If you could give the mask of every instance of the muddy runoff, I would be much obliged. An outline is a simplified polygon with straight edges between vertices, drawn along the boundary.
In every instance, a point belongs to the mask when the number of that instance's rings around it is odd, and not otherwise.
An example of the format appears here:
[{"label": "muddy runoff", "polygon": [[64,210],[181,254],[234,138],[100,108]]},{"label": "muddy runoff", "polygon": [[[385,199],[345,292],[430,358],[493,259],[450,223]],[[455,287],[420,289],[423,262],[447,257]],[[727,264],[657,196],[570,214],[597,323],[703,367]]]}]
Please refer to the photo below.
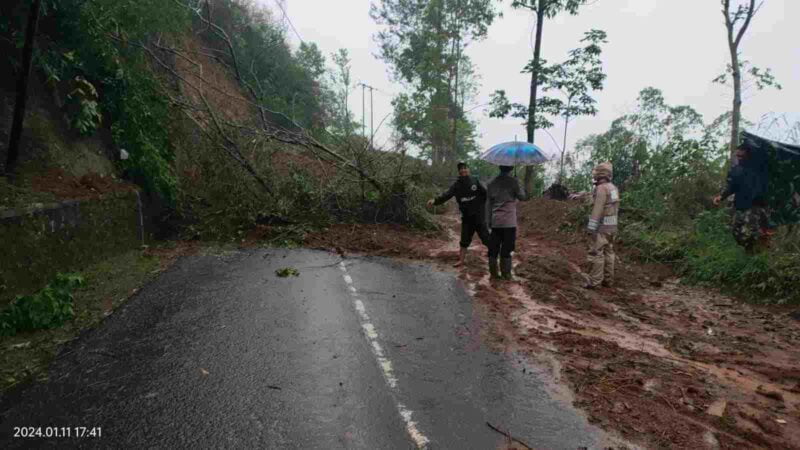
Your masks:
[{"label": "muddy runoff", "polygon": [[568,229],[573,203],[540,199],[521,204],[513,282],[488,280],[486,251],[475,236],[465,268],[452,269],[458,257],[458,216],[453,212],[441,217],[444,232],[418,233],[392,225],[340,225],[306,237],[306,245],[342,253],[373,254],[438,263],[445,270],[456,270],[485,316],[484,342],[498,350],[522,354],[541,367],[548,367],[554,381],[553,393],[584,411],[591,422],[645,448],[776,448],[785,449],[800,447],[800,323],[779,309],[749,305],[711,290],[683,285],[667,267],[635,262],[624,250],[619,252],[615,287],[589,291],[582,288],[587,238]]}]

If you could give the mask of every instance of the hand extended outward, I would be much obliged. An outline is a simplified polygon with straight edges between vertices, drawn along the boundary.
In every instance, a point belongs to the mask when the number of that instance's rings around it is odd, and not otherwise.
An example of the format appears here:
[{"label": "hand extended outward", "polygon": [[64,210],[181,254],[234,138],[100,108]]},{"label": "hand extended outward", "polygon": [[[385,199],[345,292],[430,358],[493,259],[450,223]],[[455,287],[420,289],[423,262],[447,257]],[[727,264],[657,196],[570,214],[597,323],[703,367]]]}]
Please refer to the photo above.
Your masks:
[{"label": "hand extended outward", "polygon": [[427,207],[432,207],[434,203],[434,199],[429,199],[427,202]]},{"label": "hand extended outward", "polygon": [[713,196],[712,201],[715,206],[719,206],[722,200],[722,199],[721,195],[718,195],[714,197]]}]

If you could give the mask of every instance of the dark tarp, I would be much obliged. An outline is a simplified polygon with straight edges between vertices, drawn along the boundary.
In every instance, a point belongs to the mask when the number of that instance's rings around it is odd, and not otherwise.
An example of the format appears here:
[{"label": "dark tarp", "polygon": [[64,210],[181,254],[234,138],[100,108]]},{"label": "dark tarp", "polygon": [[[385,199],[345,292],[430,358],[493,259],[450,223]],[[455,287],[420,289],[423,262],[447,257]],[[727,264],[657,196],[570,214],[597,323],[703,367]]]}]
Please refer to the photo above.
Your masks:
[{"label": "dark tarp", "polygon": [[748,165],[753,174],[766,186],[766,202],[772,211],[771,222],[776,225],[800,223],[800,146],[789,145],[766,139],[747,132],[742,132],[741,146],[749,150],[751,157]]}]

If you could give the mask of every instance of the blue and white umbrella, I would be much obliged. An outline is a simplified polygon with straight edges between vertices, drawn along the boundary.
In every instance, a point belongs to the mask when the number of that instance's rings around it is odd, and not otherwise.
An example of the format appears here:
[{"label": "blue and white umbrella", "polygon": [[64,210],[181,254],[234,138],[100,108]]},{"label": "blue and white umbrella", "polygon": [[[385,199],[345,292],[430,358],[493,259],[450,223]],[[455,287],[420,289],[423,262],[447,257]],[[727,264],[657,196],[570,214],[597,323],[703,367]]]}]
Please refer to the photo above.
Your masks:
[{"label": "blue and white umbrella", "polygon": [[553,159],[557,156],[555,153],[544,150],[540,147],[534,144],[520,141],[512,141],[495,145],[479,156],[480,159],[499,166],[515,166],[520,165],[525,166],[543,164]]}]

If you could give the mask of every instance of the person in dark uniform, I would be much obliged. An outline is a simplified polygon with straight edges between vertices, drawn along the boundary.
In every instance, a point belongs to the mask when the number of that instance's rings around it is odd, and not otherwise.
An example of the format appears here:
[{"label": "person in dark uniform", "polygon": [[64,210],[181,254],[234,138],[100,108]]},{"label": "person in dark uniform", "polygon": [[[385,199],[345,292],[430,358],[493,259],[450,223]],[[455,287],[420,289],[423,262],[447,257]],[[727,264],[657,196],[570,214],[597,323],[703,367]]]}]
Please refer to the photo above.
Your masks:
[{"label": "person in dark uniform", "polygon": [[472,241],[473,235],[477,233],[483,244],[489,247],[489,231],[485,219],[486,189],[476,177],[470,176],[470,171],[466,163],[460,161],[457,166],[460,175],[447,191],[434,199],[430,199],[427,203],[428,207],[442,204],[454,196],[462,216],[460,246],[459,258],[456,267],[462,266],[465,262],[468,248]]},{"label": "person in dark uniform", "polygon": [[739,163],[731,168],[727,176],[726,185],[722,193],[713,198],[713,204],[718,205],[725,199],[734,195],[734,214],[732,224],[733,235],[738,244],[745,248],[748,253],[756,251],[756,245],[769,227],[769,219],[765,198],[767,187],[766,162],[760,161],[753,157],[752,152],[747,148],[740,146],[736,155]]}]

